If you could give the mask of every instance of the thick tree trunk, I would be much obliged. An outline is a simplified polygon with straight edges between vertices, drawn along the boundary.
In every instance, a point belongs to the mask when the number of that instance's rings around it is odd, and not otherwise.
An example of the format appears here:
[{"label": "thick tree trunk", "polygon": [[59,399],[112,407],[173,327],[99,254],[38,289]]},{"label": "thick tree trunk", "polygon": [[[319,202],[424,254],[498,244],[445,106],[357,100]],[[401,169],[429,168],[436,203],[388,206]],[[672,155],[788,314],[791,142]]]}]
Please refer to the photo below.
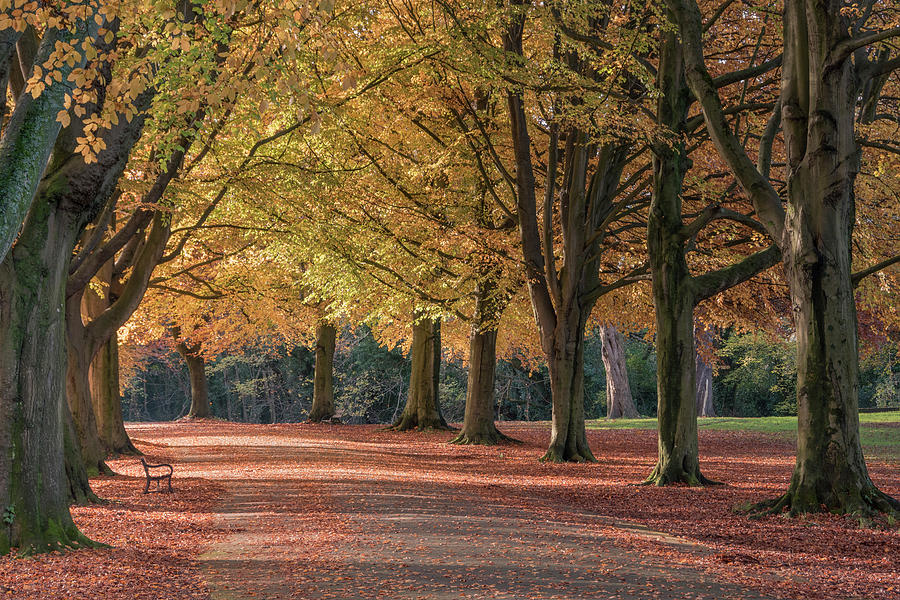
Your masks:
[{"label": "thick tree trunk", "polygon": [[406,405],[403,412],[391,428],[396,431],[436,429],[450,430],[441,413],[439,403],[439,375],[441,355],[440,334],[440,320],[423,319],[413,324],[413,338],[410,352],[411,360],[411,373]]},{"label": "thick tree trunk", "polygon": [[119,376],[118,341],[115,335],[101,348],[90,367],[90,389],[100,441],[106,452],[115,455],[141,455],[140,451],[136,449],[125,430],[122,409]]},{"label": "thick tree trunk", "polygon": [[551,462],[595,462],[596,460],[587,443],[584,413],[584,318],[570,324],[569,328],[558,327],[556,340],[549,357],[549,370],[551,389],[552,410],[550,446],[540,460]]},{"label": "thick tree trunk", "polygon": [[[119,384],[118,337],[114,332],[107,342],[103,344],[91,363],[89,371],[89,390],[101,446],[107,454],[120,455],[138,455],[142,454],[134,447],[125,429],[122,412]],[[90,288],[86,289],[82,301],[82,314],[89,319],[100,317],[110,306],[115,299],[111,290],[113,265],[111,260],[100,271],[97,276],[107,288],[101,294]]]},{"label": "thick tree trunk", "polygon": [[[83,68],[86,61],[86,53],[80,53],[72,63],[63,62],[53,68],[58,77],[54,77],[36,99],[26,92],[18,98],[13,112],[0,139],[0,226],[0,260],[4,260],[14,243],[37,190],[60,131],[60,124],[55,115],[63,108],[66,96],[72,90],[67,79],[73,70]],[[72,28],[47,28],[33,59],[36,64],[45,65],[60,45],[71,44],[77,46],[96,35],[98,26],[95,20],[97,6],[87,7],[84,16],[74,22]],[[3,33],[6,49],[11,50],[9,35],[17,37],[17,33],[8,31]]]},{"label": "thick tree trunk", "polygon": [[624,346],[624,336],[612,325],[601,326],[602,356],[606,377],[607,419],[626,418],[635,418],[639,416],[632,397],[626,366]]},{"label": "thick tree trunk", "polygon": [[493,445],[509,439],[496,429],[495,422],[495,377],[497,329],[479,331],[477,326],[473,326],[469,341],[469,357],[466,401],[463,425],[459,433],[451,442],[457,444],[472,444]]},{"label": "thick tree trunk", "polygon": [[320,322],[316,330],[316,347],[313,398],[308,421],[316,423],[325,421],[333,417],[335,412],[333,386],[333,363],[336,340],[336,327],[330,323]]},{"label": "thick tree trunk", "polygon": [[860,444],[858,410],[858,347],[856,306],[852,280],[851,257],[852,231],[855,219],[855,179],[860,165],[854,118],[860,83],[859,74],[849,52],[842,57],[838,47],[848,42],[850,22],[839,1],[815,3],[801,2],[785,4],[785,70],[783,124],[789,165],[788,192],[789,205],[783,254],[792,300],[797,341],[798,444],[796,465],[787,493],[773,505],[777,511],[788,507],[792,513],[826,510],[845,513],[900,512],[900,502],[880,492],[870,480]]},{"label": "thick tree trunk", "polygon": [[696,401],[697,415],[701,417],[716,417],[713,402],[713,387],[712,368],[704,359],[698,351],[695,360],[696,384]]},{"label": "thick tree trunk", "polygon": [[0,505],[4,513],[0,531],[0,554],[15,546],[25,554],[90,543],[75,527],[69,513],[69,491],[64,465],[65,335],[63,302],[69,255],[77,233],[67,217],[39,200],[34,206],[15,245],[0,267],[0,373],[0,447]]},{"label": "thick tree trunk", "polygon": [[187,418],[206,418],[211,416],[208,388],[208,382],[205,371],[205,361],[202,355],[200,342],[190,347],[182,340],[175,345],[177,350],[185,360],[189,372],[191,395],[191,404]]},{"label": "thick tree trunk", "polygon": [[[84,465],[89,475],[104,474],[113,473],[105,463],[106,452],[100,441],[94,409],[91,397],[90,372],[91,357],[84,341],[69,335],[67,346],[66,392],[69,409],[71,413]],[[74,303],[75,307],[68,307],[67,320],[80,319],[80,299],[70,299],[70,304]]]},{"label": "thick tree trunk", "polygon": [[458,435],[450,441],[456,444],[474,444],[493,445],[510,439],[496,429],[495,422],[496,405],[495,395],[496,346],[499,320],[508,302],[508,296],[496,285],[496,279],[485,270],[482,274],[482,282],[478,285],[474,318],[469,339],[469,354],[466,402],[463,425]]}]

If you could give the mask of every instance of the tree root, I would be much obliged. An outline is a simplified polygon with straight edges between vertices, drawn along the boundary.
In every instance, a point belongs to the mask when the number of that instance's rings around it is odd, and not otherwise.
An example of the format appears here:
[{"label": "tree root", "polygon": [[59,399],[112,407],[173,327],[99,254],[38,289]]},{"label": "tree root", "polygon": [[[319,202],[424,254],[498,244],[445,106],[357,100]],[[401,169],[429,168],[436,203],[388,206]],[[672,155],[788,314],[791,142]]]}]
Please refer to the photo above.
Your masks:
[{"label": "tree root", "polygon": [[847,499],[839,504],[822,502],[818,498],[808,497],[801,498],[797,489],[793,486],[786,493],[776,498],[762,501],[740,509],[752,519],[757,519],[773,515],[783,515],[791,517],[796,517],[803,514],[826,512],[849,515],[866,518],[879,517],[883,515],[895,519],[900,519],[900,501],[886,494],[873,486],[863,491],[858,498],[853,495],[848,495]]},{"label": "tree root", "polygon": [[645,486],[652,485],[660,487],[679,484],[685,484],[691,487],[699,487],[719,485],[725,484],[709,479],[702,474],[699,469],[693,470],[689,470],[684,468],[672,469],[665,469],[658,463],[647,479],[637,485]]},{"label": "tree root", "polygon": [[51,521],[47,530],[40,535],[23,541],[18,549],[17,557],[26,558],[45,553],[72,550],[95,548],[111,548],[109,545],[91,540],[78,530],[73,524],[64,528]]},{"label": "tree root", "polygon": [[431,419],[421,424],[414,415],[409,417],[401,417],[397,422],[383,429],[386,431],[395,431],[399,432],[416,430],[417,431],[455,431],[456,429],[448,425],[441,419]]},{"label": "tree root", "polygon": [[583,448],[576,452],[568,449],[562,450],[556,447],[550,447],[544,455],[539,460],[540,462],[559,463],[569,462],[580,463],[594,463],[598,462],[589,448]]},{"label": "tree root", "polygon": [[473,433],[467,433],[464,428],[459,434],[447,443],[461,445],[490,445],[488,446],[503,444],[520,444],[520,441],[510,437],[495,429],[491,432]]}]

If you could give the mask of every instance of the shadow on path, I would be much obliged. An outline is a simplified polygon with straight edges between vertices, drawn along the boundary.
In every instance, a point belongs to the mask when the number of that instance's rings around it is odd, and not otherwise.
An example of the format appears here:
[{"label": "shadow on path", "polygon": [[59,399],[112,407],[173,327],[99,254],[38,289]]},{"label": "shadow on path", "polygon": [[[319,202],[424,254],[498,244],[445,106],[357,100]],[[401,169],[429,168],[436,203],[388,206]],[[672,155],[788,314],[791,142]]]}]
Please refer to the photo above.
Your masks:
[{"label": "shadow on path", "polygon": [[[213,438],[172,439],[169,445],[186,473],[215,479],[225,484],[227,493],[219,510],[220,525],[228,534],[201,557],[201,567],[213,600],[278,599],[463,599],[556,600],[665,598],[678,599],[761,599],[766,597],[717,579],[705,572],[622,548],[609,534],[614,523],[607,517],[576,512],[563,501],[528,499],[528,509],[519,497],[506,502],[480,492],[485,486],[455,475],[452,463],[416,463],[421,457],[373,444],[341,443],[339,448],[323,444],[321,439],[307,439],[299,432],[273,439],[254,435]],[[668,545],[673,552],[700,553],[700,549],[668,536],[621,524],[650,543]]]}]

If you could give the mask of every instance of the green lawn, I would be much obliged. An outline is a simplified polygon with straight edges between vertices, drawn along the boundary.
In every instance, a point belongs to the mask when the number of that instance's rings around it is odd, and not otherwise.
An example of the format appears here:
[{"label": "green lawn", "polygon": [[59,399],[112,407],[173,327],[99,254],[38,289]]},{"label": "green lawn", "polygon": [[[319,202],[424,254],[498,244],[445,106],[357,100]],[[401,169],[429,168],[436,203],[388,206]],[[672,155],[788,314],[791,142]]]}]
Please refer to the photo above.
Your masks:
[{"label": "green lawn", "polygon": [[[900,463],[900,410],[899,411],[860,414],[862,443],[867,457]],[[778,434],[792,438],[796,437],[797,418],[793,416],[787,417],[736,418],[730,417],[698,418],[699,429],[748,431]],[[613,421],[601,420],[587,421],[588,429],[656,429],[656,418],[642,418],[640,419],[622,419]]]}]

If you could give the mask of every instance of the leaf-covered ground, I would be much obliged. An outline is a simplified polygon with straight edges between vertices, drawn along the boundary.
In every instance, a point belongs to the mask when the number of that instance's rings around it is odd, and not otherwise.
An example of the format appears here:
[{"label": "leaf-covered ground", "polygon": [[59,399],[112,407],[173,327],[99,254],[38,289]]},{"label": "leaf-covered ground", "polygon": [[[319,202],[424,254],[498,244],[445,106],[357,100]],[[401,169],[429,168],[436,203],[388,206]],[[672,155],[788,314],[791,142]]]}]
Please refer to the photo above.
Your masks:
[{"label": "leaf-covered ground", "polygon": [[[504,424],[504,431],[525,443],[498,447],[462,447],[445,444],[448,433],[393,433],[366,426],[242,425],[214,422],[185,422],[174,424],[141,424],[128,427],[140,448],[153,457],[176,463],[175,494],[141,494],[140,466],[133,458],[110,462],[120,476],[94,480],[94,489],[110,503],[73,509],[77,524],[91,537],[115,547],[27,559],[0,558],[0,597],[34,600],[80,598],[163,599],[236,598],[555,598],[584,597],[655,598],[773,597],[815,599],[900,598],[900,531],[827,514],[793,520],[775,516],[753,521],[731,511],[734,505],[773,496],[786,488],[794,458],[792,444],[771,434],[728,431],[701,431],[702,464],[706,475],[727,485],[707,489],[635,487],[656,461],[655,431],[609,430],[588,432],[599,465],[547,465],[536,462],[547,441],[547,424]],[[900,466],[872,462],[871,477],[883,490],[900,497]]]}]

